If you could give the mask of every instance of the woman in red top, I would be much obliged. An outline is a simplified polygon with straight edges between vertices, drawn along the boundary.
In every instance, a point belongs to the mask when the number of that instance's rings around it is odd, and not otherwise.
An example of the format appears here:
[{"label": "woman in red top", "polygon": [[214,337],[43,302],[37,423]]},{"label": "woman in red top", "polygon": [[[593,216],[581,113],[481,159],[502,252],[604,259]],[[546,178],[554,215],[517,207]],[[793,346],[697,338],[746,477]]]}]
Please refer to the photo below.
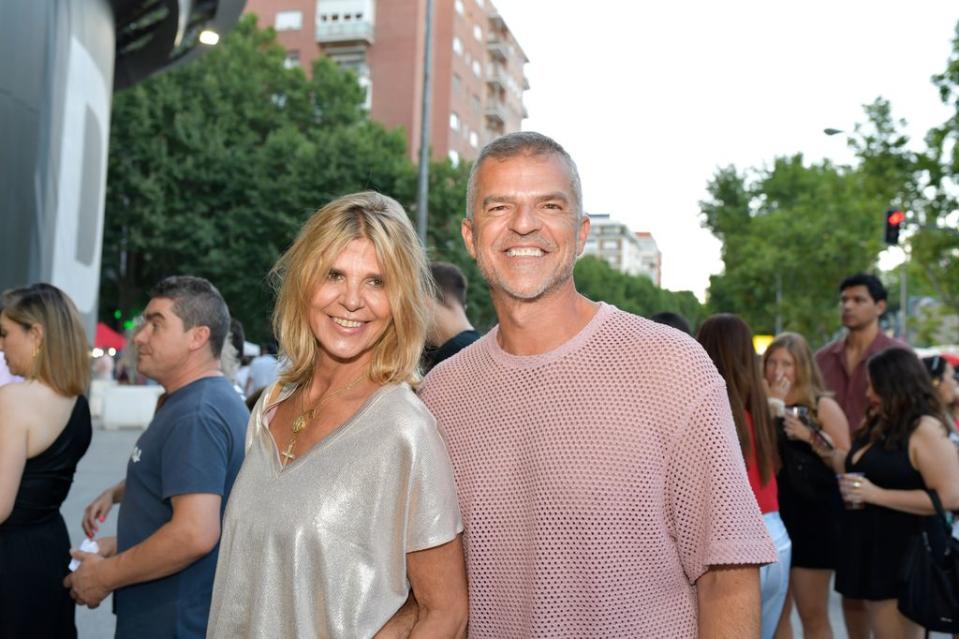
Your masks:
[{"label": "woman in red top", "polygon": [[747,476],[768,531],[776,547],[779,559],[776,563],[762,567],[760,573],[762,604],[761,637],[767,639],[773,636],[782,610],[787,591],[791,553],[791,542],[779,514],[776,474],[779,463],[773,422],[769,413],[767,397],[763,384],[758,357],[753,346],[751,329],[740,317],[730,314],[718,314],[710,317],[702,324],[697,334],[697,339],[709,355],[725,381],[733,418],[746,465]]}]

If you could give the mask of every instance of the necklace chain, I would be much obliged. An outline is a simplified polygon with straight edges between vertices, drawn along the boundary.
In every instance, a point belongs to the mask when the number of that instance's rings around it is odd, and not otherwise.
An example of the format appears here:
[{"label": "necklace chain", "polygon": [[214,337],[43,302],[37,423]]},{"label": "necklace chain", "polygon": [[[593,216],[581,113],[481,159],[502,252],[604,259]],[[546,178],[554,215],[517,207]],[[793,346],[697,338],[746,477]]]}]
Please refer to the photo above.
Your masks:
[{"label": "necklace chain", "polygon": [[[286,449],[282,454],[286,466],[296,458],[293,452],[298,436],[314,419],[317,410],[323,405],[334,398],[339,396],[355,387],[366,377],[366,373],[363,373],[346,385],[335,391],[322,395],[313,406],[301,412],[291,423],[291,435]],[[300,396],[301,406],[306,393],[305,389]]]}]

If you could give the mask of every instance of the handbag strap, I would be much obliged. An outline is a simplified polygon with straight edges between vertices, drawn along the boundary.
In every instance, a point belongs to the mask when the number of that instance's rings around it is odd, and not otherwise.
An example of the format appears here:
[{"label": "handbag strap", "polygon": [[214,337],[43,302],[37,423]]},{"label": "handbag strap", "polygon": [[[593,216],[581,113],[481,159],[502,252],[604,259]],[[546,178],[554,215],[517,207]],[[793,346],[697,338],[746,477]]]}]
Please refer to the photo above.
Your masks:
[{"label": "handbag strap", "polygon": [[926,489],[925,491],[928,495],[935,509],[939,519],[942,523],[948,534],[951,536],[951,528],[944,509],[936,491],[931,489]]}]

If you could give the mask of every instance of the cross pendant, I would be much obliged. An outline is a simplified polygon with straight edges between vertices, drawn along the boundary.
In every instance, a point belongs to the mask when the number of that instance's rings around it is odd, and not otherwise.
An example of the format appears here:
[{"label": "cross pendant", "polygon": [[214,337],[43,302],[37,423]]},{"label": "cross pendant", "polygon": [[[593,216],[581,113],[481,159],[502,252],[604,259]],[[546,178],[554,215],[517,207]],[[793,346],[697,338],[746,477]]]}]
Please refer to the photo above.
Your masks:
[{"label": "cross pendant", "polygon": [[295,457],[293,450],[295,442],[291,440],[288,445],[286,450],[281,454],[285,461],[285,465],[288,465]]}]

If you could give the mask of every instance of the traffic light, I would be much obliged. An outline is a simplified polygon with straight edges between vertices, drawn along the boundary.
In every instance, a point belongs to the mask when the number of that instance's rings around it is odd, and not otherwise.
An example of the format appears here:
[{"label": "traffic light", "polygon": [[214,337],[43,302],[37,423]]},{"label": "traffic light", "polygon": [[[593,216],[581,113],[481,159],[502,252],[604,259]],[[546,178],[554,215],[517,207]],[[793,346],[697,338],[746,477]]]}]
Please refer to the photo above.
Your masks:
[{"label": "traffic light", "polygon": [[901,210],[895,209],[888,209],[885,214],[885,243],[889,245],[897,245],[899,241],[899,233],[906,216]]}]

